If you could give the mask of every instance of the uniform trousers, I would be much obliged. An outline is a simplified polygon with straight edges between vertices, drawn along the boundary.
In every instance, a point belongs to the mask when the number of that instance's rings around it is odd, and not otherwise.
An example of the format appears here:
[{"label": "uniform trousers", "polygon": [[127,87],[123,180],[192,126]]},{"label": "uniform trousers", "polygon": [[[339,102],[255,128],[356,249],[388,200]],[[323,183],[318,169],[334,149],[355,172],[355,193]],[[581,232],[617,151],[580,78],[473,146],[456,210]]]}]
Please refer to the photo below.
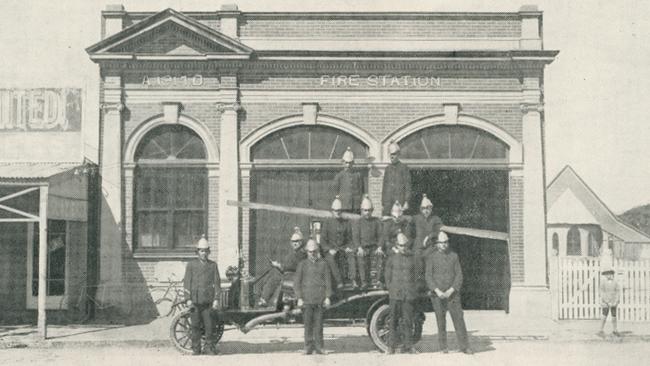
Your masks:
[{"label": "uniform trousers", "polygon": [[322,304],[305,304],[303,311],[304,333],[304,338],[305,348],[307,351],[322,350],[324,346],[323,335],[323,308]]},{"label": "uniform trousers", "polygon": [[370,278],[373,267],[373,258],[377,263],[376,257],[380,257],[375,253],[376,246],[368,246],[364,248],[364,255],[356,255],[357,262],[356,264],[360,279],[362,285],[366,285],[370,283]]},{"label": "uniform trousers", "polygon": [[412,346],[413,318],[414,308],[414,303],[410,300],[401,300],[389,299],[390,316],[391,316],[389,325],[390,329],[389,346],[394,349],[401,341],[404,350],[410,349]]},{"label": "uniform trousers", "polygon": [[460,300],[460,293],[454,292],[450,298],[442,299],[434,295],[431,299],[437,321],[439,345],[441,349],[447,349],[446,317],[447,310],[450,313],[456,334],[460,349],[463,350],[469,348],[467,332]]},{"label": "uniform trousers", "polygon": [[268,302],[274,294],[277,289],[282,283],[283,275],[281,271],[276,268],[272,268],[267,275],[267,277],[262,286],[262,289],[260,297],[261,298]]},{"label": "uniform trousers", "polygon": [[212,309],[211,304],[194,304],[193,309],[190,314],[190,317],[192,333],[191,339],[192,345],[192,350],[200,352],[201,350],[201,345],[202,327],[204,330],[208,347],[212,347],[214,344],[213,334],[214,326],[214,320],[212,314]]},{"label": "uniform trousers", "polygon": [[339,264],[340,263],[342,264],[347,262],[348,270],[348,274],[347,278],[351,281],[355,278],[356,270],[356,264],[355,257],[354,253],[345,253],[344,250],[338,250],[335,255],[331,255],[328,251],[325,255],[324,258],[328,265],[332,274],[337,285],[339,284],[343,284],[343,280]]}]

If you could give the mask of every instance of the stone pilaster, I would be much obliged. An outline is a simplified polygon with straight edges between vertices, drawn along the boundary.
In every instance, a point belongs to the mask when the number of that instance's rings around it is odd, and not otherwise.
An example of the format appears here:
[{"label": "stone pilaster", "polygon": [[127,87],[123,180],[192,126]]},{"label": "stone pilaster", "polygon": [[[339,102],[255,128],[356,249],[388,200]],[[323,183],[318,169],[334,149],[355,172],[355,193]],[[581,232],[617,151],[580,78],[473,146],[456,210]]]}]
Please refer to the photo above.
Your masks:
[{"label": "stone pilaster", "polygon": [[220,138],[220,161],[219,184],[219,223],[218,250],[217,255],[221,270],[225,277],[225,271],[228,266],[239,266],[239,211],[238,207],[226,205],[228,200],[234,201],[239,200],[239,158],[238,135],[238,111],[242,108],[235,100],[217,103],[217,108],[221,113]]},{"label": "stone pilaster", "polygon": [[542,124],[542,114],[543,108],[540,85],[541,75],[533,74],[525,76],[523,81],[524,89],[523,93],[524,101],[521,105],[522,115],[522,136],[524,151],[524,208],[523,217],[524,239],[524,263],[525,275],[524,281],[527,286],[546,286],[546,229],[545,206],[545,184]]},{"label": "stone pilaster", "polygon": [[117,283],[121,281],[121,271],[123,235],[122,230],[122,153],[122,112],[124,108],[122,101],[122,81],[120,76],[106,76],[105,81],[104,103],[102,107],[103,116],[102,127],[102,136],[100,168],[102,194],[101,199],[100,244],[100,283]]}]

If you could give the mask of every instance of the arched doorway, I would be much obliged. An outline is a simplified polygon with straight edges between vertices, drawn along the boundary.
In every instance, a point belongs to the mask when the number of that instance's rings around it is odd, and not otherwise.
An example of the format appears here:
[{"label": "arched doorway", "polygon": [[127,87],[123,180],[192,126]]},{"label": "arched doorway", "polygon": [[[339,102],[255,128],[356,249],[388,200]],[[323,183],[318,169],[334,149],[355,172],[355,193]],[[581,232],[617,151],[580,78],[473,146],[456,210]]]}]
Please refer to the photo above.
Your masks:
[{"label": "arched doorway", "polygon": [[[252,164],[250,193],[252,201],[257,202],[290,206],[323,209],[328,209],[335,195],[331,188],[334,176],[341,168],[341,158],[347,147],[351,148],[355,156],[356,169],[360,170],[362,177],[367,177],[367,168],[368,146],[354,136],[333,127],[316,125],[312,126],[298,125],[271,133],[253,145],[250,150],[250,159]],[[299,226],[305,238],[319,226],[319,221],[306,216],[273,212],[255,211],[251,212],[250,239],[251,273],[257,276],[268,267],[268,260],[282,258],[289,250],[288,239],[293,231],[293,227]],[[367,181],[363,182],[367,188]]]},{"label": "arched doorway", "polygon": [[[401,158],[410,168],[413,193],[409,207],[418,208],[423,194],[427,194],[434,204],[434,212],[440,216],[446,225],[476,228],[507,232],[509,228],[509,170],[509,146],[489,133],[474,127],[462,125],[444,125],[440,124],[420,129],[398,141],[402,151]],[[510,286],[510,266],[507,242],[456,235],[451,235],[452,248],[458,253],[464,276],[462,304],[467,309],[496,310],[507,310]]]}]

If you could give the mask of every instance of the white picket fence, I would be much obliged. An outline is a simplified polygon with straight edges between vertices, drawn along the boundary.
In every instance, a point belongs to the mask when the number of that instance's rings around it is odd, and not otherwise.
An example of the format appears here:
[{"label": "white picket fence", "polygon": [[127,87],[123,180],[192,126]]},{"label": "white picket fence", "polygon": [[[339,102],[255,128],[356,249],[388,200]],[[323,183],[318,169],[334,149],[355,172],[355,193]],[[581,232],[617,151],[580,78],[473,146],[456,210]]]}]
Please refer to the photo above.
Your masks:
[{"label": "white picket fence", "polygon": [[[551,286],[553,314],[555,319],[597,319],[601,316],[599,285],[604,278],[601,274],[600,258],[568,257],[552,257],[550,263],[550,282]],[[614,259],[613,265],[616,272],[615,279],[622,289],[618,311],[619,320],[642,321],[650,321],[650,260],[636,261]]]}]

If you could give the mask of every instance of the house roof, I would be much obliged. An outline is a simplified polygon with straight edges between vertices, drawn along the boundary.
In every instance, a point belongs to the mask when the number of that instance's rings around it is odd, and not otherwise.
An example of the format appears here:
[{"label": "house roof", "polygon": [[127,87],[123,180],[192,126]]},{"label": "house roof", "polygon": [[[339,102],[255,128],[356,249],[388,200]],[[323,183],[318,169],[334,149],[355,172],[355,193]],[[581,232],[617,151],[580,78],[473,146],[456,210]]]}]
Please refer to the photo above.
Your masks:
[{"label": "house roof", "polygon": [[615,235],[626,242],[635,243],[650,243],[650,238],[644,234],[622,222],[618,218],[578,175],[568,164],[560,172],[551,182],[546,189],[547,197],[548,211],[550,212],[554,206],[565,192],[570,191],[584,207],[596,220],[603,230]]},{"label": "house roof", "polygon": [[0,162],[0,181],[5,182],[30,182],[46,180],[47,179],[58,174],[66,172],[83,165],[83,162]]}]

